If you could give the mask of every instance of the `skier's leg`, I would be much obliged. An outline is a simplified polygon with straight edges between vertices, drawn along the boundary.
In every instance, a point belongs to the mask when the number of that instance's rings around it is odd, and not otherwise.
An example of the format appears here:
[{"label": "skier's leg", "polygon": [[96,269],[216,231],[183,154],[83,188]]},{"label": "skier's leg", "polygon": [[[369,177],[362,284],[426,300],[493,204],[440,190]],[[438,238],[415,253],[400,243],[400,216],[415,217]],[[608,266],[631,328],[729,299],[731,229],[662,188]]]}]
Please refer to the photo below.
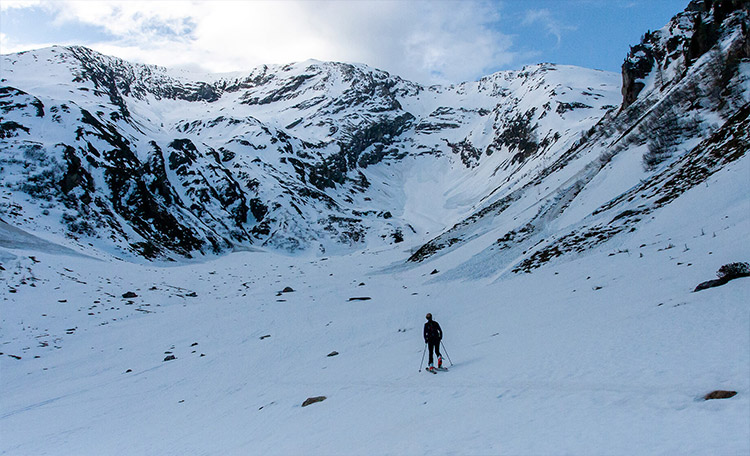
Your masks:
[{"label": "skier's leg", "polygon": [[433,365],[433,352],[436,348],[436,346],[432,341],[428,341],[428,353],[429,351],[428,365],[431,366]]}]

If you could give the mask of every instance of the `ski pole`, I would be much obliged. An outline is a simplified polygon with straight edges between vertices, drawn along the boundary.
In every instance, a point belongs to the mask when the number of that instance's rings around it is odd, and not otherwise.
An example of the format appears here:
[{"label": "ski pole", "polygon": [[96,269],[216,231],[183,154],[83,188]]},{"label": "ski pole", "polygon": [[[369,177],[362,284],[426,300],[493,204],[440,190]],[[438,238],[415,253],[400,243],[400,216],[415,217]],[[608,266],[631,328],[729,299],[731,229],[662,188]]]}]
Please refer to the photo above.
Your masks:
[{"label": "ski pole", "polygon": [[423,351],[422,359],[420,363],[419,373],[420,372],[423,364],[424,358],[426,352],[427,346],[426,342]]},{"label": "ski pole", "polygon": [[451,360],[449,355],[446,350],[444,345],[441,339],[441,346],[443,347],[443,351],[444,351],[448,359],[451,364],[452,367],[453,365],[452,360]]}]

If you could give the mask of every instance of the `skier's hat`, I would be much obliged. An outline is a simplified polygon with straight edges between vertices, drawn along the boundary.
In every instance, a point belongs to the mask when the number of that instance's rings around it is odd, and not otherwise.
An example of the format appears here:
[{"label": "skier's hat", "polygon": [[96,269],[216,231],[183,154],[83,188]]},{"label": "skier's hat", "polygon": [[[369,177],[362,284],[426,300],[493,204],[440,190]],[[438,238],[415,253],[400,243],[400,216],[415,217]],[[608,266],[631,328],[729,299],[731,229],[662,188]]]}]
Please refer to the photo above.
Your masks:
[{"label": "skier's hat", "polygon": [[432,315],[431,313],[427,313],[426,315],[426,319],[428,320],[432,320]]}]

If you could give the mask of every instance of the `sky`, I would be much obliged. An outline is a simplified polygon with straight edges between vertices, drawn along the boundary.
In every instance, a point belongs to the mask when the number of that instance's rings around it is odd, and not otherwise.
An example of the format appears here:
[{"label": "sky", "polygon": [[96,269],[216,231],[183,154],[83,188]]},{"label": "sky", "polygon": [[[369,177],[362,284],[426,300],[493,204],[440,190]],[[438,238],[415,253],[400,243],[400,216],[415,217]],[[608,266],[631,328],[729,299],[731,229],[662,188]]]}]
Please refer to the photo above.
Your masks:
[{"label": "sky", "polygon": [[646,31],[659,29],[686,6],[689,0],[435,0],[431,1],[375,0],[188,1],[180,0],[161,1],[0,0],[0,53],[4,54],[56,45],[83,45],[106,54],[137,62],[213,73],[249,70],[261,64],[282,64],[310,59],[364,63],[419,83],[452,83],[474,80],[497,71],[519,69],[528,64],[547,62],[618,72],[630,45],[635,45]]}]

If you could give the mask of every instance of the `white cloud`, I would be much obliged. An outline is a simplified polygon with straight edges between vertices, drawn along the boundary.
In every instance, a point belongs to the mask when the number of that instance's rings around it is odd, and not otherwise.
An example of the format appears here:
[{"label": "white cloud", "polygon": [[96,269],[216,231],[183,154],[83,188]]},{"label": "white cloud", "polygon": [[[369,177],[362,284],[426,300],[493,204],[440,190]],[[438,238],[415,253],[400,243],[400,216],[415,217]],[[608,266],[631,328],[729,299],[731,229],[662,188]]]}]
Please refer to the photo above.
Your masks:
[{"label": "white cloud", "polygon": [[83,24],[103,29],[115,38],[109,41],[92,41],[83,36],[80,43],[124,58],[167,66],[198,66],[209,71],[244,71],[262,63],[284,63],[309,59],[363,62],[406,78],[425,82],[450,81],[455,82],[476,78],[498,67],[512,63],[518,57],[510,49],[512,40],[492,26],[499,19],[498,4],[485,1],[295,1],[92,1],[60,0],[43,2],[43,7],[54,14],[56,25]]},{"label": "white cloud", "polygon": [[59,43],[40,42],[30,43],[22,43],[18,42],[11,37],[4,33],[0,33],[0,54],[7,54],[25,51],[32,49],[37,49],[51,46]]},{"label": "white cloud", "polygon": [[12,9],[20,9],[38,6],[42,3],[42,0],[3,0],[0,4],[0,11],[4,11]]},{"label": "white cloud", "polygon": [[521,25],[529,26],[537,24],[541,24],[548,33],[556,38],[556,46],[559,46],[561,42],[563,33],[566,31],[571,31],[576,30],[576,26],[571,26],[565,25],[558,21],[550,11],[546,9],[539,10],[531,10],[527,11],[526,15]]}]

